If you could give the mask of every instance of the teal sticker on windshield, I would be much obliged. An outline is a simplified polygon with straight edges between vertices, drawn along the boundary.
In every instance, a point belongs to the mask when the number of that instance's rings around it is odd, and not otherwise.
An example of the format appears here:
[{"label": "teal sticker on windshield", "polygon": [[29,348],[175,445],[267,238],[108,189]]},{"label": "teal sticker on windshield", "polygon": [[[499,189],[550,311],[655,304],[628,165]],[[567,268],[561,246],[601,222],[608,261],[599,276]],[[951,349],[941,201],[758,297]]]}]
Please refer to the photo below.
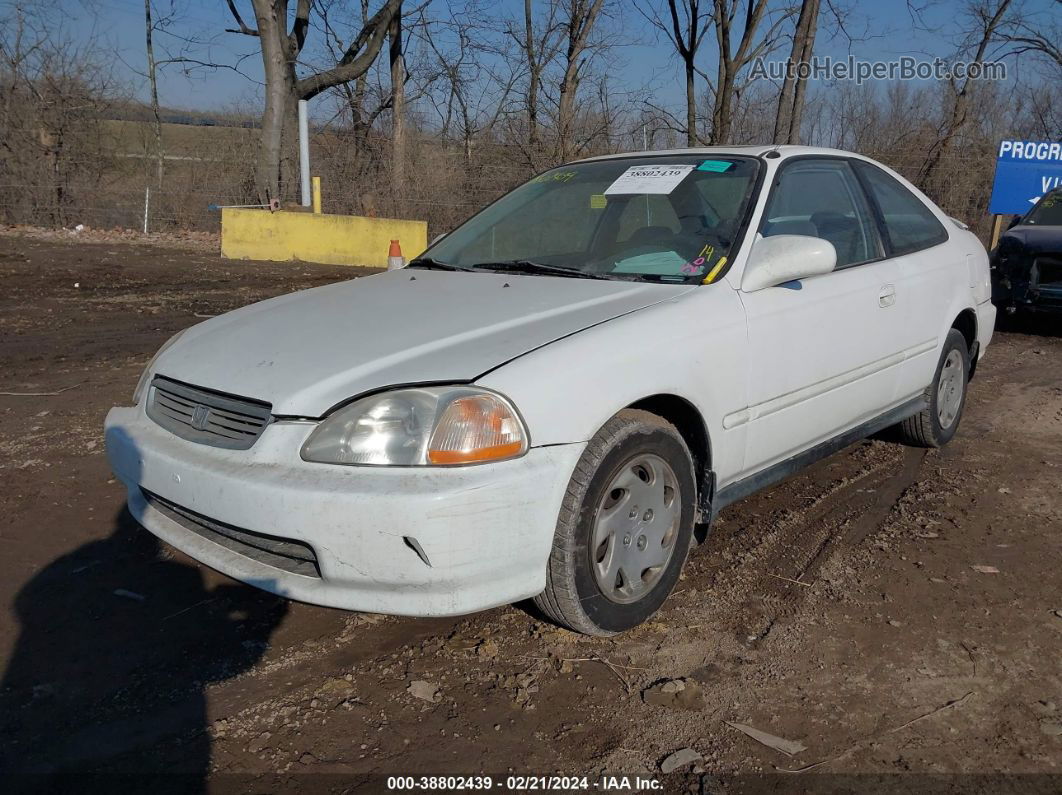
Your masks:
[{"label": "teal sticker on windshield", "polygon": [[706,160],[699,165],[697,171],[717,172],[719,173],[727,171],[733,164],[733,162],[713,160]]}]

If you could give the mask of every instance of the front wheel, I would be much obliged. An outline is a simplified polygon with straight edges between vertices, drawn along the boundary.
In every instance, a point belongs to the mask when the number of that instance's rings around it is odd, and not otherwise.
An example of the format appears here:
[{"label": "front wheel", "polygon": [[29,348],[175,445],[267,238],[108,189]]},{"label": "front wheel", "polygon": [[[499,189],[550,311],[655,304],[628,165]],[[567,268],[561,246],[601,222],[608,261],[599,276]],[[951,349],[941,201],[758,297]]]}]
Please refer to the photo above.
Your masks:
[{"label": "front wheel", "polygon": [[925,392],[927,407],[921,412],[903,421],[897,426],[902,442],[913,446],[928,447],[940,447],[948,443],[956,432],[963,412],[970,369],[969,353],[965,339],[957,329],[951,329],[948,333],[933,381]]},{"label": "front wheel", "polygon": [[696,485],[691,454],[675,427],[656,415],[641,410],[624,410],[608,421],[589,443],[574,471],[562,505],[548,567],[546,590],[534,600],[539,608],[552,619],[576,631],[599,636],[613,635],[643,622],[659,608],[676,584],[690,546],[695,515]]}]

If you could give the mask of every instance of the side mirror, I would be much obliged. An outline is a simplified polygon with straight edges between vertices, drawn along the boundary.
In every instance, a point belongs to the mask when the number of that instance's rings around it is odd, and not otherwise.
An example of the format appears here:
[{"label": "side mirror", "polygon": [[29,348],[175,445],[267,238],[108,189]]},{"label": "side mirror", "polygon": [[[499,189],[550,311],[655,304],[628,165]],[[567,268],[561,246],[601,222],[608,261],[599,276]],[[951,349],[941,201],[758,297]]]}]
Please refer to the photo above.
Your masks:
[{"label": "side mirror", "polygon": [[756,239],[752,249],[742,277],[741,288],[742,292],[752,292],[800,279],[828,273],[834,270],[837,260],[836,251],[832,243],[821,238],[798,235],[778,235]]}]

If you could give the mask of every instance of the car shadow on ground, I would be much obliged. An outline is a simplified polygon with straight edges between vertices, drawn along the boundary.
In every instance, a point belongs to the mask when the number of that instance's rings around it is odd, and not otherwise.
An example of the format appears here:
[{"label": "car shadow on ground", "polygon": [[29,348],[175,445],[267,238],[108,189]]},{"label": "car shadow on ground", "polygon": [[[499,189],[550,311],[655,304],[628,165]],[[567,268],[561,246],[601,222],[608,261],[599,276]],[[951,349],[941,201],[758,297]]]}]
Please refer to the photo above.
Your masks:
[{"label": "car shadow on ground", "polygon": [[13,607],[21,630],[0,682],[0,780],[16,781],[16,789],[115,789],[118,781],[139,791],[202,791],[209,771],[211,747],[207,709],[207,687],[248,670],[262,657],[271,636],[288,611],[287,602],[257,589],[229,582],[208,588],[201,568],[180,561],[123,508],[116,516],[110,536],[83,545],[45,566],[17,594]]}]

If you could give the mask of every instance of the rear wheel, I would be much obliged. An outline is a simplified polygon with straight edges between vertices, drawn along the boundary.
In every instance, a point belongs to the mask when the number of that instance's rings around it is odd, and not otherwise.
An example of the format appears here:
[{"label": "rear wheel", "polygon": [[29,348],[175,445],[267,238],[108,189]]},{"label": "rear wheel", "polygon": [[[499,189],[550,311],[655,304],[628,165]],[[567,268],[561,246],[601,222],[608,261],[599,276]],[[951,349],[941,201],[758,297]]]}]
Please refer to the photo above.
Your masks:
[{"label": "rear wheel", "polygon": [[964,336],[957,329],[950,329],[938,365],[934,380],[925,391],[927,406],[923,411],[903,421],[897,426],[901,441],[912,446],[931,447],[942,447],[955,435],[963,412],[970,369],[969,353]]},{"label": "rear wheel", "polygon": [[695,516],[696,490],[692,459],[686,444],[674,426],[657,416],[641,410],[624,410],[608,421],[588,445],[573,474],[561,510],[549,563],[546,590],[534,600],[540,609],[552,619],[576,631],[594,635],[611,635],[642,623],[658,609],[676,584],[689,548]]}]

